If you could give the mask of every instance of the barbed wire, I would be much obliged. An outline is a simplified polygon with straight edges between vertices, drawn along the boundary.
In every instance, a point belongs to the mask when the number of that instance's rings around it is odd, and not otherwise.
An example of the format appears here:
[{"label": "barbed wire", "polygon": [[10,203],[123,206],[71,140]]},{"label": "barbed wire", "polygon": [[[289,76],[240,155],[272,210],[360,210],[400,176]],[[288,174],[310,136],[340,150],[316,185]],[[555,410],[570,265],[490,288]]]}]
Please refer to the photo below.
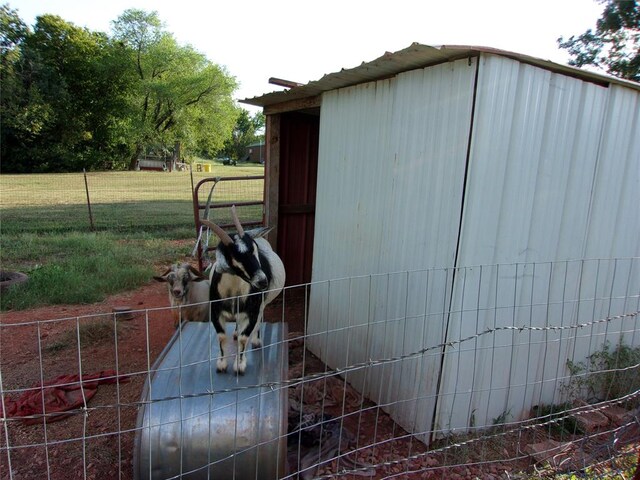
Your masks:
[{"label": "barbed wire", "polygon": [[[509,425],[517,425],[517,427],[496,433],[488,434],[462,441],[456,441],[443,447],[433,449],[396,460],[391,460],[368,466],[351,469],[346,469],[323,476],[313,477],[317,480],[324,480],[365,471],[369,468],[387,467],[397,465],[454,449],[470,446],[475,443],[487,441],[524,431],[542,428],[563,422],[568,418],[605,410],[614,405],[620,405],[640,397],[640,389],[618,399],[602,402],[596,406],[582,406],[562,411],[564,415],[541,422],[537,421],[544,416],[519,422],[515,422]],[[637,411],[628,422],[611,430],[593,433],[566,443],[577,443],[584,442],[586,438],[619,432],[633,425],[640,425],[640,419]],[[352,450],[334,457],[331,461],[338,460],[343,456],[355,454],[357,450]],[[435,470],[444,467],[440,466],[428,467],[420,471]],[[505,460],[515,460],[529,457],[529,454],[524,454],[520,457]],[[461,464],[444,466],[451,467],[473,464],[466,462]],[[549,453],[557,449],[542,450],[538,453]],[[396,437],[385,441],[398,441],[402,437]],[[421,433],[413,433],[406,437],[412,437]],[[372,446],[368,446],[358,450],[366,450]],[[482,463],[494,463],[493,459]],[[308,468],[316,468],[323,464],[319,464]],[[420,432],[427,435],[432,432]],[[380,442],[374,446],[378,446],[385,442]],[[452,434],[449,438],[456,438]]]},{"label": "barbed wire", "polygon": [[[83,407],[66,411],[16,417],[0,416],[0,423],[16,422],[23,420],[32,420],[53,418],[61,415],[82,414],[86,419],[92,412],[107,409],[138,408],[162,402],[176,401],[211,396],[218,394],[260,389],[261,391],[248,399],[258,397],[265,394],[339,376],[344,376],[362,369],[399,362],[424,355],[428,352],[456,346],[499,331],[553,331],[585,328],[590,326],[638,316],[639,311],[606,317],[578,324],[565,326],[557,326],[551,325],[543,327],[523,326],[502,326],[486,329],[473,335],[454,341],[444,342],[402,355],[356,363],[346,367],[334,369],[285,380],[244,386],[238,386],[222,389],[208,389],[202,392],[168,396],[158,399],[129,402],[120,402],[110,405],[89,406],[86,401]],[[93,435],[83,436],[85,439],[109,436],[118,433],[125,433],[134,432],[139,430],[135,428]],[[42,386],[25,389],[5,390],[1,392],[3,403],[6,394],[27,391],[42,390]],[[535,427],[561,422],[564,417],[558,417],[554,414],[555,418],[545,423],[536,422]],[[130,374],[108,376],[104,378],[123,380],[134,376]],[[164,369],[141,371],[137,375],[151,376]],[[64,443],[81,440],[79,438],[51,441],[49,444]],[[446,448],[461,447],[478,440],[471,439],[466,442],[458,443]],[[48,387],[77,385],[78,381],[46,386]],[[26,448],[41,445],[31,444],[11,447],[12,448]],[[639,364],[626,367],[627,369],[640,368]],[[225,409],[230,405],[221,405],[216,410]],[[518,423],[518,428],[529,428]],[[573,410],[568,410],[567,415],[574,414]],[[283,342],[297,341],[289,339]],[[208,361],[216,359],[212,357]],[[170,424],[175,422],[166,422]]]},{"label": "barbed wire", "polygon": [[[338,367],[322,372],[315,373],[295,378],[249,385],[237,386],[221,389],[209,389],[198,393],[167,396],[157,399],[134,402],[117,403],[118,407],[139,407],[156,403],[204,397],[219,394],[261,389],[273,392],[320,380],[338,376],[342,376],[372,367],[396,363],[419,357],[433,351],[441,351],[446,347],[452,348],[458,345],[475,340],[483,336],[502,331],[554,331],[575,330],[623,319],[637,317],[640,311],[605,317],[600,319],[573,325],[559,326],[550,325],[544,327],[524,326],[500,326],[489,328],[475,334],[453,341],[443,342],[401,355],[378,359],[371,359],[344,367]],[[121,380],[127,379],[134,375],[152,375],[160,372],[184,368],[186,366],[179,366],[166,369],[158,369],[146,371],[141,371],[135,374],[121,374],[103,377],[106,379]],[[5,416],[0,417],[0,422],[24,419],[36,419],[57,414],[52,413],[9,418]],[[23,389],[9,389],[0,391],[1,396],[11,393],[16,393],[42,390],[42,385]],[[81,384],[77,381],[52,385],[46,387],[63,387]],[[75,412],[84,410],[88,412],[95,409],[112,408],[114,406],[102,406],[86,407]],[[213,361],[218,357],[213,357],[203,361],[204,363]],[[640,367],[639,363],[631,368]],[[256,397],[265,393],[261,391]],[[292,340],[284,340],[285,343]]]}]

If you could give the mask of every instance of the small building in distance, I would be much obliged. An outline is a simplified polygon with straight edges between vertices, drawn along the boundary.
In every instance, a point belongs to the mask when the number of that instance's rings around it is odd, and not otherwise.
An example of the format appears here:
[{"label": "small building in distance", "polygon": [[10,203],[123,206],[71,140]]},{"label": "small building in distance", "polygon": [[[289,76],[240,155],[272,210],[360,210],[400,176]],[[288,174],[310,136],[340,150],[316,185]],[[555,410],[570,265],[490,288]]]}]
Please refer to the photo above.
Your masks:
[{"label": "small building in distance", "polygon": [[265,160],[265,144],[263,139],[261,141],[253,143],[247,146],[246,153],[243,160],[252,163],[257,163],[264,164]]}]

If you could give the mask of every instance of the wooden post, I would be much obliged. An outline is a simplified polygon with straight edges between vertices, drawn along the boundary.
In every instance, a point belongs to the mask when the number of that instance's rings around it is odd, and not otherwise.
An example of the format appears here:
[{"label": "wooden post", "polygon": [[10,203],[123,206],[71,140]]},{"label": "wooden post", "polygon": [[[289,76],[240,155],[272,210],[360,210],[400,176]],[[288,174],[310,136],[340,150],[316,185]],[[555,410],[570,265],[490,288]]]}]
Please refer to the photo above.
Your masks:
[{"label": "wooden post", "polygon": [[268,239],[275,251],[277,247],[279,195],[280,152],[280,114],[275,114],[266,116],[266,130],[265,134],[266,144],[265,177],[264,184],[265,211],[264,213],[266,226],[274,227],[272,231],[268,234]]},{"label": "wooden post", "polygon": [[90,227],[91,231],[95,231],[95,227],[92,212],[89,193],[87,177],[86,173],[86,169],[83,168],[84,179],[86,192],[88,209],[90,223]]}]

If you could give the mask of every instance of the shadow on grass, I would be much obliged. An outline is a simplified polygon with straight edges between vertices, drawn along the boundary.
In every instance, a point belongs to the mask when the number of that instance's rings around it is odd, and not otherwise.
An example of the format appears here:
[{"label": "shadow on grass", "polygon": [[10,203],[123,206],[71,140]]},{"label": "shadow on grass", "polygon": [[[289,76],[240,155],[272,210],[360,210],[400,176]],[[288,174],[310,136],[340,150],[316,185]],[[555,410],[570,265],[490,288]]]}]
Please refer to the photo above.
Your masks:
[{"label": "shadow on grass", "polygon": [[[155,201],[93,204],[91,209],[95,231],[109,231],[126,233],[135,232],[155,232],[185,228],[192,228],[195,236],[195,221],[192,201],[174,200],[168,201],[158,200]],[[58,204],[38,207],[20,207],[0,209],[3,235],[31,233],[70,232],[74,231],[83,232],[91,232],[91,223],[87,206],[79,204],[62,205]],[[239,207],[239,216],[243,222],[262,221],[262,206]],[[232,220],[226,210],[215,209],[209,218],[218,223],[228,223]]]}]

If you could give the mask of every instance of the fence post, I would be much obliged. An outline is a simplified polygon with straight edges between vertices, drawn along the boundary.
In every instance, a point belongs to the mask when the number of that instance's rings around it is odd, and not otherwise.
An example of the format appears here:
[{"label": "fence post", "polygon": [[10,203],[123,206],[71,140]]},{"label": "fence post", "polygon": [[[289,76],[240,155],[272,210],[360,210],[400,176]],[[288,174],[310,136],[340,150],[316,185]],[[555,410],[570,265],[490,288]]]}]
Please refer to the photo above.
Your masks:
[{"label": "fence post", "polygon": [[191,182],[192,192],[192,198],[195,191],[194,181],[193,172],[193,163],[189,164],[189,169]]},{"label": "fence post", "polygon": [[86,173],[86,169],[83,168],[83,172],[86,192],[88,209],[89,216],[90,226],[91,231],[95,231],[95,226],[94,224],[92,212],[89,193],[87,177]]}]

